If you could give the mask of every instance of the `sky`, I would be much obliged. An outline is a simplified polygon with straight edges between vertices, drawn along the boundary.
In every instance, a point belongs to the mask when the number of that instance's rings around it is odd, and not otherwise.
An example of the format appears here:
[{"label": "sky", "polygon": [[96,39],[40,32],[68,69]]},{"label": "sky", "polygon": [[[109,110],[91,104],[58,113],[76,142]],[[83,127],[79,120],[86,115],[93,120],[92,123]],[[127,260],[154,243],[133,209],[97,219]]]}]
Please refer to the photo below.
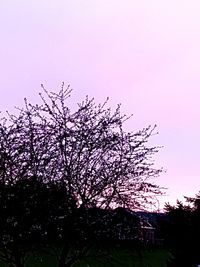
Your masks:
[{"label": "sky", "polygon": [[4,113],[6,109],[15,113],[14,106],[22,106],[24,96],[34,103],[39,102],[40,83],[50,90],[55,91],[60,89],[61,83],[70,84],[73,89],[73,102],[79,102],[87,95],[95,98],[96,102],[103,102],[108,95],[110,99],[109,104],[114,108],[118,103],[122,103],[122,113],[134,114],[125,126],[128,131],[136,131],[151,124],[156,124],[159,134],[153,137],[152,143],[163,147],[155,158],[155,166],[162,166],[166,171],[154,182],[167,188],[166,195],[159,198],[161,208],[165,202],[175,203],[176,199],[182,200],[184,196],[193,196],[199,192],[200,188],[199,160],[200,148],[200,89],[200,15],[200,0],[195,0],[120,0],[0,0],[0,34],[1,38],[0,47],[0,110]]}]

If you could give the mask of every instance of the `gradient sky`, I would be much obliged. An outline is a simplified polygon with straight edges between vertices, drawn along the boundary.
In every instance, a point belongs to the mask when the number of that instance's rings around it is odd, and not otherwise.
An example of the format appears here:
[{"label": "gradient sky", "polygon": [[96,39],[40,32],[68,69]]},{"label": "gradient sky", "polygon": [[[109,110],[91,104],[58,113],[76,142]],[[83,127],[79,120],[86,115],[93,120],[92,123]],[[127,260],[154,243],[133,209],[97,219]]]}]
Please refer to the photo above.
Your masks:
[{"label": "gradient sky", "polygon": [[166,196],[161,198],[161,207],[166,200],[173,204],[177,198],[181,200],[183,195],[194,196],[200,189],[199,157],[200,151],[200,89],[200,0],[195,0],[138,0],[28,0],[0,0],[0,34],[1,38],[0,47],[0,111],[13,111],[13,107],[23,105],[24,96],[36,103],[42,82],[48,90],[58,90],[62,82],[69,83],[74,88],[73,101],[78,102],[87,94],[95,98],[97,102],[103,101],[109,95],[110,105],[114,106],[118,103],[122,103],[122,112],[135,115],[126,125],[127,130],[136,130],[151,124],[158,124],[159,135],[153,137],[153,143],[164,146],[156,158],[156,165],[165,167],[167,172],[157,179],[157,183],[168,188]]}]

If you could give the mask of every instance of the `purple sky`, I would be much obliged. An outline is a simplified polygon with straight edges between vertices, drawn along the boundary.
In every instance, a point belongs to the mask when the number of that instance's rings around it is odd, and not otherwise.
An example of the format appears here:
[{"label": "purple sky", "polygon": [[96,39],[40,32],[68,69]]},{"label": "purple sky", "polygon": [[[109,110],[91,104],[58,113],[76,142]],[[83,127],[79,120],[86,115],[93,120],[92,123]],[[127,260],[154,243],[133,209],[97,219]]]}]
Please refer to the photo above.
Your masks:
[{"label": "purple sky", "polygon": [[111,105],[122,103],[122,112],[135,115],[126,125],[127,130],[136,130],[151,124],[158,124],[159,135],[154,138],[153,143],[165,146],[156,157],[156,165],[164,167],[168,171],[157,180],[158,184],[168,187],[167,196],[161,198],[161,206],[164,201],[174,202],[177,198],[182,199],[182,195],[193,196],[200,190],[199,164],[200,142],[200,92],[199,88],[200,82],[200,0],[170,0],[166,1],[156,0],[78,0],[1,0],[0,7],[0,68],[1,72],[0,79],[0,111],[8,110],[13,111],[13,106],[21,106],[25,96],[34,102],[37,101],[41,82],[50,90],[58,90],[62,82],[70,83],[74,91],[74,98],[77,103],[87,94],[95,98],[97,102],[103,101],[109,95]]}]

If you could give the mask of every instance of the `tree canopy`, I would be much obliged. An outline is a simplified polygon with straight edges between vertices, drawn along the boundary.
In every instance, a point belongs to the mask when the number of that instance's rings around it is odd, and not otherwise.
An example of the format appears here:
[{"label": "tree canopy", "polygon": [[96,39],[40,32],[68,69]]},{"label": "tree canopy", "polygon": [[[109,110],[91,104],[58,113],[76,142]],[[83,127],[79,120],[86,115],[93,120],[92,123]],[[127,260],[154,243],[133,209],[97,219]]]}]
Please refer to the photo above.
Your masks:
[{"label": "tree canopy", "polygon": [[136,132],[126,132],[123,126],[125,121],[130,118],[125,115],[120,114],[120,104],[116,110],[112,113],[110,108],[106,107],[107,101],[102,104],[96,105],[93,99],[86,98],[83,102],[79,103],[77,111],[71,112],[66,102],[69,98],[71,90],[62,88],[58,94],[54,93],[50,93],[43,88],[46,95],[46,97],[40,94],[43,104],[39,105],[34,105],[25,100],[25,108],[21,108],[18,116],[10,115],[8,125],[5,120],[0,124],[1,130],[0,142],[1,148],[1,180],[6,183],[13,182],[25,178],[35,177],[44,181],[55,181],[65,183],[67,189],[70,197],[76,199],[77,205],[109,207],[112,206],[128,206],[134,208],[138,208],[149,200],[151,201],[152,196],[160,193],[160,189],[150,179],[158,175],[162,170],[153,168],[152,155],[158,151],[158,147],[148,147],[147,143],[149,139],[154,132],[154,127],[148,127]]},{"label": "tree canopy", "polygon": [[[128,207],[134,209],[141,209],[154,204],[155,196],[162,193],[160,187],[156,185],[152,179],[158,176],[162,170],[154,167],[152,156],[159,151],[159,147],[149,147],[147,143],[154,133],[155,127],[149,126],[135,132],[126,132],[123,125],[131,117],[121,114],[120,105],[113,112],[108,106],[108,99],[102,104],[96,104],[94,100],[88,97],[77,105],[77,110],[72,111],[67,104],[70,99],[71,89],[63,85],[59,93],[49,92],[42,86],[44,92],[40,94],[41,104],[33,104],[25,99],[25,107],[18,108],[19,114],[8,114],[7,118],[1,118],[0,131],[0,176],[1,194],[9,199],[1,209],[8,208],[11,200],[20,204],[25,213],[20,213],[20,207],[11,221],[13,225],[18,225],[14,229],[21,229],[23,222],[27,220],[31,224],[27,214],[37,212],[42,216],[31,217],[34,225],[29,225],[27,232],[36,231],[37,225],[40,225],[38,233],[43,235],[48,232],[45,228],[50,224],[50,220],[68,216],[68,220],[76,224],[74,215],[77,211],[95,208],[108,209],[119,207]],[[71,266],[66,264],[66,254],[61,266]],[[23,234],[14,230],[21,238]],[[64,231],[61,235],[63,240],[67,240],[64,236]],[[45,207],[49,212],[42,213]],[[64,216],[60,210],[65,210]],[[13,237],[7,237],[12,241]],[[57,197],[58,193],[62,197]]]}]

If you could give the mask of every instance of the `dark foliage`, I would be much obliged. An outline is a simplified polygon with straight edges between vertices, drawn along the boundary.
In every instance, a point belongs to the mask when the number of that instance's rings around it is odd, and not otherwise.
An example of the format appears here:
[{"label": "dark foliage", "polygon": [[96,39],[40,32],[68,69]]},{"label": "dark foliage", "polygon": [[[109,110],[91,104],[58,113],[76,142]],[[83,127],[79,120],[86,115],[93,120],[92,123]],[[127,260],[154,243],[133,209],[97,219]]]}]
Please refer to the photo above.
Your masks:
[{"label": "dark foliage", "polygon": [[20,180],[13,184],[1,185],[0,190],[0,241],[1,259],[12,264],[19,265],[16,260],[21,257],[21,261],[26,260],[21,256],[31,251],[36,247],[40,245],[44,247],[52,243],[58,242],[62,237],[64,229],[63,218],[66,218],[69,212],[69,206],[66,189],[64,185],[49,183],[47,184],[34,179],[29,179],[27,180]]},{"label": "dark foliage", "polygon": [[200,263],[200,249],[199,245],[200,235],[200,208],[198,204],[199,200],[198,195],[196,199],[188,199],[189,202],[187,206],[178,201],[176,206],[167,205],[166,208],[168,212],[169,219],[168,238],[168,244],[171,249],[172,257],[168,264],[169,267],[184,267],[188,266],[195,267]]}]

